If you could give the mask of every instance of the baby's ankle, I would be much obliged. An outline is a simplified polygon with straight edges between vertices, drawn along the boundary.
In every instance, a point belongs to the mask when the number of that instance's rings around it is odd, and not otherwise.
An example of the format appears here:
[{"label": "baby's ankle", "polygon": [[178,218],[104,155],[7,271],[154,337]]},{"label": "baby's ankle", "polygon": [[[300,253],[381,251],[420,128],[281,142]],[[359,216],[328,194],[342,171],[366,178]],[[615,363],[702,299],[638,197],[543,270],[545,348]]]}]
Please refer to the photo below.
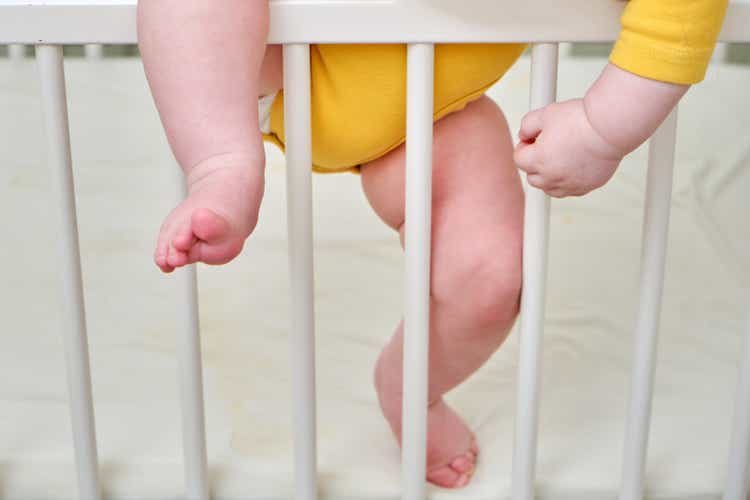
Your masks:
[{"label": "baby's ankle", "polygon": [[261,148],[260,152],[254,151],[219,153],[202,160],[186,170],[186,180],[189,190],[199,187],[205,180],[215,178],[217,174],[231,176],[235,181],[255,183],[264,176],[265,160],[264,152]]}]

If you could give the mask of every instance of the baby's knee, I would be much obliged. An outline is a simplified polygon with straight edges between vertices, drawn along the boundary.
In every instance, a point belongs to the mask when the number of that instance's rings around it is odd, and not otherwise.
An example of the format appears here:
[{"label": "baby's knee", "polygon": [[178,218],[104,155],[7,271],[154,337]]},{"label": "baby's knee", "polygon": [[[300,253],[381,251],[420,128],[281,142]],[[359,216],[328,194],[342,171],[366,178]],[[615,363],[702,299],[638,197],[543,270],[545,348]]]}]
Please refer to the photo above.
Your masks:
[{"label": "baby's knee", "polygon": [[433,273],[433,297],[437,302],[452,303],[467,316],[467,321],[471,321],[477,326],[487,326],[507,323],[513,320],[518,313],[520,298],[522,275],[520,248],[513,248],[506,243],[486,244],[471,242],[460,253],[454,254],[444,266]]}]

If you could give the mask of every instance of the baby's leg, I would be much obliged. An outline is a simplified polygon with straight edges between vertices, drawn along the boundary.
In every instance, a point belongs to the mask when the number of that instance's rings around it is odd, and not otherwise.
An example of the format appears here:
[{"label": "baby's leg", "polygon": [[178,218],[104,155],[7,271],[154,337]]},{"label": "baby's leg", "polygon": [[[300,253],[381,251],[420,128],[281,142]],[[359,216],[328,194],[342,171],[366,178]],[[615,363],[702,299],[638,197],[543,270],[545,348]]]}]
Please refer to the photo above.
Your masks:
[{"label": "baby's leg", "polygon": [[156,264],[166,273],[189,262],[201,261],[213,264],[225,263],[236,256],[255,225],[263,190],[264,155],[258,121],[257,99],[263,90],[261,83],[269,86],[270,77],[260,78],[262,65],[268,74],[280,76],[280,53],[275,49],[271,63],[263,64],[268,24],[268,5],[266,0],[139,0],[138,5],[138,25],[139,45],[149,83],[173,152],[187,179],[189,197],[170,213],[161,228],[155,255]]},{"label": "baby's leg", "polygon": [[[443,487],[459,487],[467,484],[473,471],[477,450],[473,435],[465,423],[442,399],[442,395],[459,384],[480,367],[503,342],[517,314],[521,284],[521,265],[523,194],[517,171],[513,164],[511,139],[503,114],[490,99],[483,97],[461,111],[441,119],[434,127],[432,259],[431,280],[431,317],[427,479]],[[403,235],[404,211],[404,146],[362,168],[362,181],[365,192],[373,208],[384,221]],[[402,344],[403,326],[402,322],[380,356],[375,371],[375,382],[382,409],[396,436],[400,439],[402,404]]]}]

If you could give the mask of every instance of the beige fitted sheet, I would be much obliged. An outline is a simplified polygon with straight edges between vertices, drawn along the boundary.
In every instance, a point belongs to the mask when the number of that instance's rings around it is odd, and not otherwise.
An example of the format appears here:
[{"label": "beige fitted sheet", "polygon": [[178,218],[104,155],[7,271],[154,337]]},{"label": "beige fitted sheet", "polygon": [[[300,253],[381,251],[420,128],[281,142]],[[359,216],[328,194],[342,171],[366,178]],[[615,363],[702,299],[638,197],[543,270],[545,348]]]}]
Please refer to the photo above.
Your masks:
[{"label": "beige fitted sheet", "polygon": [[[161,276],[150,260],[158,224],[173,204],[174,167],[137,59],[67,62],[79,220],[102,476],[108,498],[159,499],[181,496],[182,474],[176,347],[180,296],[169,276]],[[716,64],[704,84],[690,91],[681,112],[674,196],[647,483],[649,497],[715,496],[720,491],[725,470],[730,419],[750,283],[750,167],[750,68]],[[553,201],[548,304],[544,349],[537,485],[540,498],[613,498],[618,487],[636,300],[645,167],[645,147],[627,159],[610,185],[586,198]],[[75,498],[75,480],[62,348],[58,323],[57,252],[35,65],[0,60],[0,220],[5,242],[0,249],[0,497],[14,500]],[[320,489],[324,499],[397,498],[399,494],[399,451],[379,413],[371,384],[371,366],[401,312],[402,259],[397,237],[370,212],[355,175],[314,176]],[[199,269],[209,464],[216,499],[290,498],[292,493],[284,159],[269,151],[268,185],[259,225],[240,258],[225,267]],[[509,496],[516,372],[517,332],[489,363],[449,397],[477,433],[483,452],[473,484],[459,492],[430,489],[430,498],[503,499]],[[528,61],[525,57],[491,93],[504,107],[514,132],[527,104]],[[605,62],[601,59],[562,60],[560,98],[579,96]]]}]

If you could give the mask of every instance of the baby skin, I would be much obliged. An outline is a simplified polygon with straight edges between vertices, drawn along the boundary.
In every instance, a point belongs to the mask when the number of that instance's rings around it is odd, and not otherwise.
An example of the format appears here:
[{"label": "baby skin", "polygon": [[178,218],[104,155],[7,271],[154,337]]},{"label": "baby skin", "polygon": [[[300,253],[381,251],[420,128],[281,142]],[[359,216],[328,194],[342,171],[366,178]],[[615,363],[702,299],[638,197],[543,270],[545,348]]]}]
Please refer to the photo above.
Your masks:
[{"label": "baby skin", "polygon": [[[641,78],[610,66],[583,100],[571,101],[531,113],[524,120],[515,153],[505,118],[494,102],[484,96],[434,124],[430,364],[428,424],[427,481],[449,489],[467,485],[472,477],[480,449],[467,423],[446,402],[442,396],[468,378],[499,348],[518,314],[521,281],[523,193],[515,163],[529,174],[530,183],[556,196],[583,194],[609,180],[624,154],[645,140],[685,91],[664,86],[655,91]],[[263,192],[264,160],[256,99],[282,88],[281,48],[265,45],[268,23],[267,1],[227,0],[219,4],[211,0],[139,0],[138,7],[139,44],[148,80],[173,152],[187,179],[188,197],[169,214],[161,227],[153,260],[164,273],[194,262],[224,264],[238,255],[255,226]],[[404,147],[400,147],[361,167],[363,191],[377,215],[404,238]],[[398,441],[401,437],[403,323],[399,323],[376,363],[374,381],[381,409]],[[629,102],[649,102],[649,116],[635,110]],[[628,100],[638,96],[640,101],[621,100],[622,87]],[[614,126],[624,118],[631,127]],[[572,169],[572,158],[585,167]]]}]

